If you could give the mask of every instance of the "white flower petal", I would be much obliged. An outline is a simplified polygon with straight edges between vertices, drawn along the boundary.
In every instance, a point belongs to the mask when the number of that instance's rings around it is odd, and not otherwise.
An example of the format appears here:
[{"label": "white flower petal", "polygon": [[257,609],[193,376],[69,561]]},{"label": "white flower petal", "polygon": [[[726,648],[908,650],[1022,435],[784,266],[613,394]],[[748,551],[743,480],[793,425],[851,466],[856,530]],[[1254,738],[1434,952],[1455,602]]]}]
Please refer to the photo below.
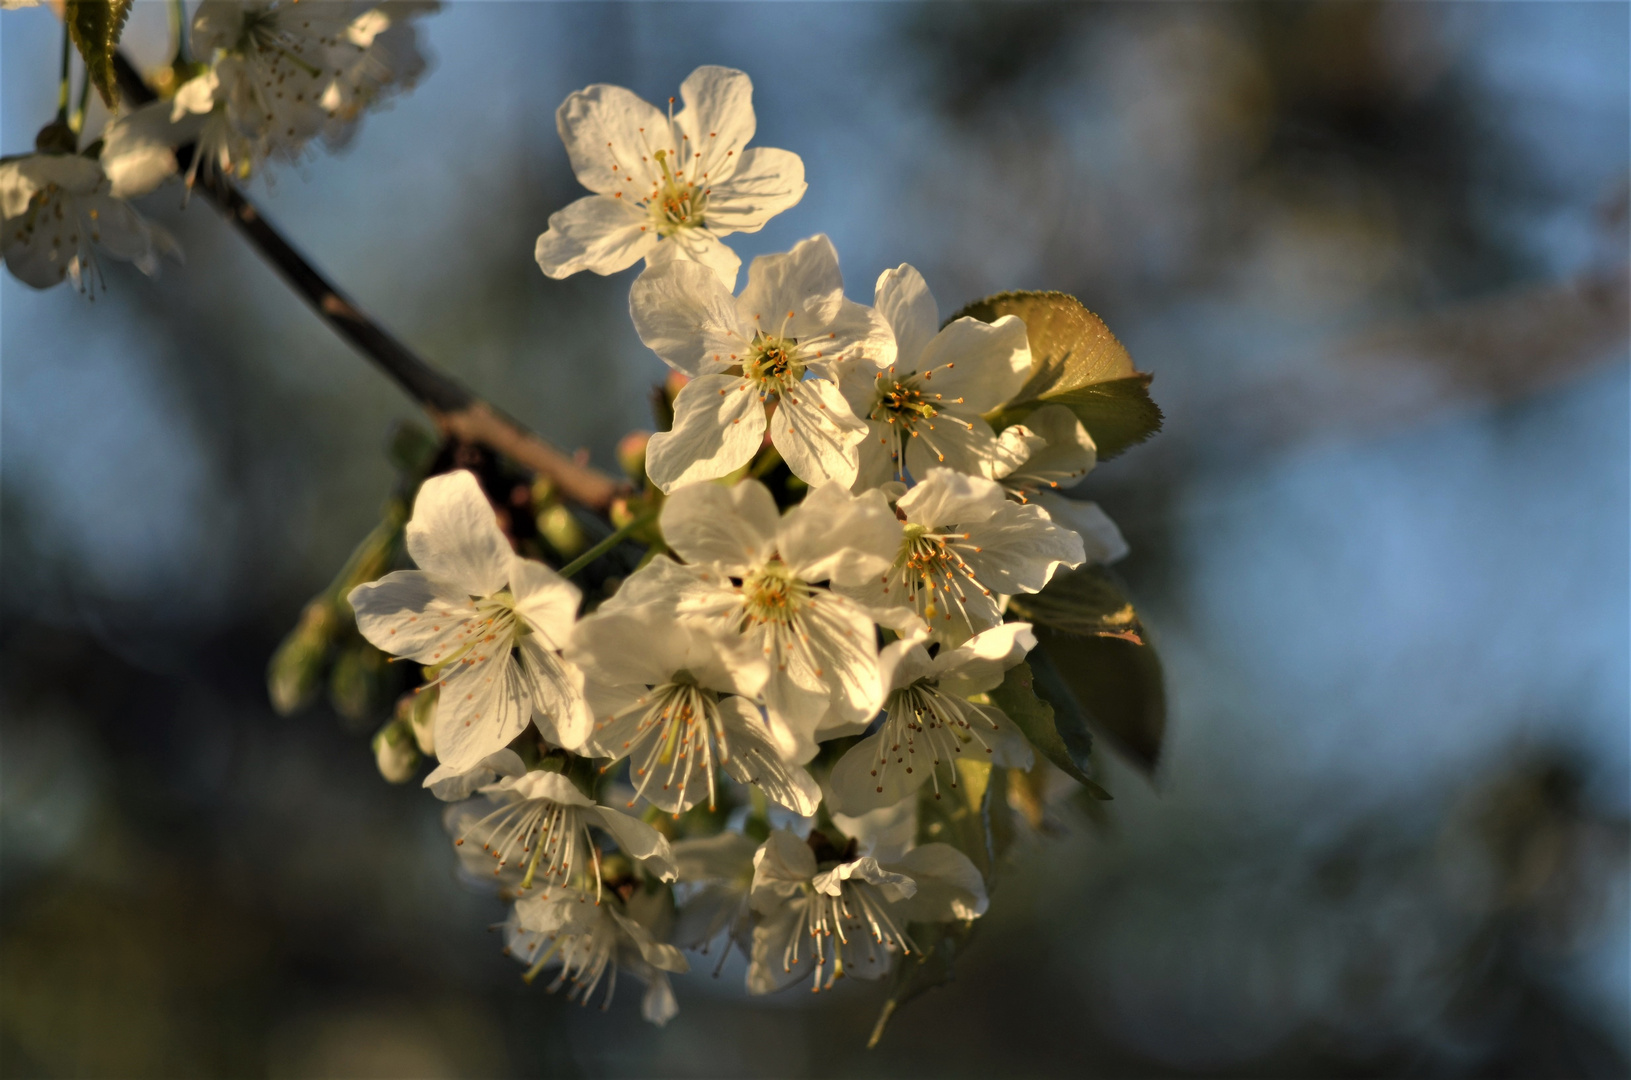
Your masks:
[{"label": "white flower petal", "polygon": [[726,770],[737,780],[759,786],[770,799],[801,816],[813,816],[821,799],[820,787],[803,767],[784,762],[757,707],[737,695],[720,700],[720,713],[729,741],[731,757],[726,763]]},{"label": "white flower petal", "polygon": [[673,490],[661,511],[660,524],[665,541],[678,554],[692,564],[715,563],[736,577],[762,564],[774,551],[780,518],[773,498],[762,482],[744,481],[728,488],[717,484],[693,484]]},{"label": "white flower petal", "polygon": [[912,476],[922,478],[933,468],[946,468],[973,476],[988,477],[1010,473],[1024,458],[1011,444],[1000,441],[983,418],[946,410],[933,420],[917,424],[915,437],[905,438],[906,468]]},{"label": "white flower petal", "polygon": [[627,200],[605,195],[591,195],[580,199],[551,215],[545,232],[540,235],[535,246],[535,259],[547,277],[561,279],[584,269],[607,276],[625,269],[649,254],[658,242],[658,235],[651,230],[649,217],[642,209]]},{"label": "white flower petal", "polygon": [[932,843],[919,846],[886,869],[909,877],[918,884],[916,894],[895,904],[896,917],[906,920],[931,922],[952,919],[972,919],[984,914],[988,906],[988,895],[983,878],[968,857],[949,844]]},{"label": "white flower petal", "polygon": [[968,317],[960,318],[949,324],[930,341],[918,361],[917,370],[926,376],[926,384],[948,400],[963,398],[963,408],[977,414],[983,414],[1008,402],[1030,377],[1032,360],[1024,323],[1014,316],[1005,315],[992,324]]},{"label": "white flower petal", "polygon": [[718,371],[735,363],[751,341],[751,327],[744,334],[738,322],[735,300],[714,271],[694,261],[672,261],[646,269],[636,279],[630,289],[629,308],[637,333],[644,344],[675,369],[692,376]]},{"label": "white flower petal", "polygon": [[568,96],[556,113],[557,132],[566,148],[578,181],[590,190],[606,197],[622,191],[625,202],[645,197],[658,170],[648,158],[655,149],[669,149],[673,140],[665,114],[624,87],[597,83]]},{"label": "white flower petal", "polygon": [[932,469],[919,478],[920,482],[897,502],[897,508],[906,515],[908,521],[933,528],[941,526],[966,525],[986,520],[1008,503],[1002,488],[990,480],[959,473],[948,469]]},{"label": "white flower petal", "polygon": [[874,734],[863,739],[848,750],[834,766],[828,780],[829,794],[829,807],[834,813],[858,816],[883,807],[894,805],[916,792],[930,776],[931,767],[915,768],[908,773],[905,761],[897,763],[891,758],[891,767],[880,771],[875,766],[879,755],[884,749],[881,734]]},{"label": "white flower petal", "polygon": [[720,235],[737,232],[748,233],[759,231],[770,218],[798,203],[807,189],[804,166],[799,155],[783,149],[756,147],[737,154],[735,170],[726,183],[714,182],[706,210],[708,228]]},{"label": "white flower petal", "polygon": [[872,491],[854,497],[839,483],[827,483],[816,488],[783,517],[777,532],[777,547],[782,558],[799,577],[808,582],[831,580],[843,585],[854,585],[887,572],[897,555],[902,541],[902,526],[880,492]]},{"label": "white flower petal", "polygon": [[419,571],[395,571],[374,582],[357,585],[346,597],[356,616],[358,631],[372,644],[383,651],[429,665],[443,661],[464,641],[464,622],[478,614],[465,593]]},{"label": "white flower petal", "polygon": [[728,830],[710,836],[673,841],[672,846],[679,882],[721,881],[729,883],[752,875],[753,857],[759,845],[741,833]]},{"label": "white flower petal", "polygon": [[659,969],[658,973],[650,981],[642,997],[642,1018],[648,1022],[662,1027],[679,1013],[677,1000],[666,972]]},{"label": "white flower petal", "polygon": [[712,271],[727,292],[734,289],[741,263],[740,257],[707,227],[681,229],[659,243],[646,254],[647,268],[658,268],[682,261],[689,261],[703,266]]},{"label": "white flower petal", "polygon": [[880,315],[887,321],[895,339],[897,349],[896,364],[898,373],[903,374],[919,370],[919,360],[924,350],[937,333],[939,325],[937,306],[920,272],[908,264],[884,271],[878,279],[875,288],[875,306]]},{"label": "white flower petal", "polygon": [[809,340],[824,336],[844,305],[843,284],[835,248],[824,234],[798,242],[789,252],[759,256],[750,263],[747,286],[737,300],[740,322],[780,336]]},{"label": "white flower petal", "polygon": [[585,795],[564,774],[539,769],[508,776],[499,781],[484,788],[482,792],[497,799],[506,796],[511,800],[546,800],[560,805],[584,808],[595,807],[594,801]]},{"label": "white flower petal", "polygon": [[983,631],[956,648],[942,649],[932,661],[932,670],[942,691],[961,697],[967,697],[993,689],[1001,684],[1007,670],[1019,663],[1037,643],[1029,623],[1007,622]]},{"label": "white flower petal", "polygon": [[504,748],[524,730],[531,717],[532,704],[520,666],[504,655],[466,665],[442,685],[437,704],[435,739],[437,754],[442,763],[461,770],[479,763],[481,759]]},{"label": "white flower petal", "polygon": [[818,870],[816,858],[806,842],[787,830],[777,829],[772,831],[753,857],[754,873],[750,893],[750,902],[754,910],[764,914],[772,912],[814,877]]},{"label": "white flower petal", "polygon": [[525,617],[532,630],[542,638],[549,648],[559,650],[570,637],[581,597],[579,589],[543,563],[512,554],[508,578],[516,612]]},{"label": "white flower petal", "polygon": [[1004,476],[1006,486],[1024,489],[1057,487],[1070,484],[1085,475],[1096,465],[1096,446],[1080,421],[1065,405],[1044,405],[1028,415],[1023,424],[1011,426],[1002,432],[1001,439],[1022,451],[1023,462]]},{"label": "white flower petal", "polygon": [[771,440],[793,473],[812,486],[835,481],[847,489],[854,481],[858,469],[859,445],[867,436],[868,426],[852,414],[847,403],[834,384],[822,379],[807,379],[783,394],[770,421]]},{"label": "white flower petal", "polygon": [[1053,522],[1040,506],[1006,503],[986,520],[965,526],[970,542],[977,550],[964,554],[978,581],[990,589],[1004,595],[1041,591],[1059,565],[1080,566],[1086,557],[1082,538],[1075,532]]},{"label": "white flower petal", "polygon": [[501,591],[508,583],[512,553],[510,543],[499,528],[493,509],[472,473],[463,470],[428,478],[421,486],[406,531],[407,550],[421,570],[474,596],[485,597]]},{"label": "white flower petal", "polygon": [[443,762],[425,778],[422,786],[430,790],[441,801],[455,802],[470,798],[479,788],[492,783],[499,777],[524,775],[526,771],[525,763],[512,751],[503,749],[482,759],[473,767],[456,769]]},{"label": "white flower petal", "polygon": [[532,705],[534,723],[549,743],[570,750],[578,750],[591,733],[593,722],[584,697],[582,674],[577,668],[544,646],[537,636],[529,635],[517,641],[520,665]]},{"label": "white flower petal", "polygon": [[678,488],[724,477],[748,462],[761,446],[766,424],[763,404],[748,382],[732,375],[706,375],[687,383],[675,400],[673,430],[654,434],[647,444],[646,469],[653,483],[670,496]]},{"label": "white flower petal", "polygon": [[1127,543],[1114,522],[1096,503],[1071,499],[1050,491],[1041,491],[1032,496],[1033,501],[1045,509],[1054,521],[1075,531],[1082,538],[1086,562],[1107,565],[1124,557],[1130,552]]},{"label": "white flower petal", "polygon": [[643,862],[647,869],[664,881],[673,881],[677,873],[671,849],[667,840],[651,826],[635,817],[607,807],[596,807],[585,812],[597,819],[599,823],[615,840],[624,853]]},{"label": "white flower petal", "polygon": [[679,95],[684,106],[674,120],[683,133],[681,166],[692,180],[706,179],[716,186],[733,181],[742,151],[755,132],[756,120],[752,102],[752,82],[744,72],[726,67],[708,65],[696,68],[681,84]]}]

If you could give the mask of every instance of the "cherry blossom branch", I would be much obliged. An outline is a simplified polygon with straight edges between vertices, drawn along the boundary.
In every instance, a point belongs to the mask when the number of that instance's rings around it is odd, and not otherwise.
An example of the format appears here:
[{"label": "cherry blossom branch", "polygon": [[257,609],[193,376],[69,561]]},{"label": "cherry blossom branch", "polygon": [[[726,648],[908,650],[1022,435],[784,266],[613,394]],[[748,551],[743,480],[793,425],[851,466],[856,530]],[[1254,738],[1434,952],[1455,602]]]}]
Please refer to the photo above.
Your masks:
[{"label": "cherry blossom branch", "polygon": [[[604,513],[616,498],[630,490],[628,484],[579,462],[558,449],[413,352],[355,304],[307,260],[266,220],[248,198],[217,170],[200,169],[197,185],[334,331],[349,342],[420,405],[446,436],[492,449],[554,482],[561,496],[591,510]],[[157,97],[122,53],[114,56],[121,91],[133,105],[147,104]],[[183,169],[194,148],[185,146],[176,152]]]}]

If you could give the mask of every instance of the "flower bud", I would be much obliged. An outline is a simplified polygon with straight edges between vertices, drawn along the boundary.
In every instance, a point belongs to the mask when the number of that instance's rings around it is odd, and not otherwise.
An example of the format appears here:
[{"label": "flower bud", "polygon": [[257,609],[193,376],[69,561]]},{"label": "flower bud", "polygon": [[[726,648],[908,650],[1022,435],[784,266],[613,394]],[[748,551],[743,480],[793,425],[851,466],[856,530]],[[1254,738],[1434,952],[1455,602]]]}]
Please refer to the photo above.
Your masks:
[{"label": "flower bud", "polygon": [[403,695],[397,700],[396,719],[410,728],[420,752],[427,755],[435,754],[434,727],[439,686],[430,685]]},{"label": "flower bud", "polygon": [[536,522],[539,532],[560,555],[570,560],[588,547],[588,539],[581,524],[565,505],[558,503],[547,507],[537,515]]},{"label": "flower bud", "polygon": [[617,460],[627,476],[636,483],[644,483],[646,478],[646,448],[652,433],[638,430],[629,433],[622,438],[618,444],[616,452]]},{"label": "flower bud", "polygon": [[413,778],[422,758],[410,726],[397,719],[393,719],[380,728],[373,738],[372,745],[378,768],[383,778],[391,783],[403,783]]},{"label": "flower bud", "polygon": [[316,695],[340,619],[334,605],[324,597],[307,604],[296,627],[277,648],[269,662],[267,675],[269,695],[274,708],[280,715],[289,715],[309,705]]},{"label": "flower bud", "polygon": [[378,709],[388,668],[388,659],[384,653],[364,641],[359,640],[344,649],[336,659],[330,675],[329,694],[331,705],[342,717],[354,721],[364,720]]}]

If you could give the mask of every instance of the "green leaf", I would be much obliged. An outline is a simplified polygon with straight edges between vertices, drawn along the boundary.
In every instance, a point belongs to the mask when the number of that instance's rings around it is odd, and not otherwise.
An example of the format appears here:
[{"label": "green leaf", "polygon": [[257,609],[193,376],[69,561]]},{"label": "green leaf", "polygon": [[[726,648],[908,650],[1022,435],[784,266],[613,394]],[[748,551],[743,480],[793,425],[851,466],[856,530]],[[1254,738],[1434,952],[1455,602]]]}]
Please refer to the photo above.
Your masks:
[{"label": "green leaf", "polygon": [[65,15],[71,38],[81,54],[92,81],[109,110],[118,107],[118,92],[114,64],[114,55],[131,8],[133,0],[67,0]]},{"label": "green leaf", "polygon": [[[1009,670],[1000,686],[989,692],[989,701],[1005,713],[1048,760],[1082,784],[1097,798],[1108,800],[1112,796],[1094,781],[1085,765],[1090,763],[1077,759],[1060,733],[1055,708],[1037,694],[1033,669],[1029,663],[1022,662]],[[1074,719],[1067,714],[1064,721],[1074,727]]]},{"label": "green leaf", "polygon": [[[1040,694],[1059,708],[1077,709],[1089,724],[1110,739],[1113,746],[1146,774],[1154,772],[1159,762],[1167,718],[1162,667],[1133,606],[1116,576],[1103,566],[1087,566],[1057,574],[1040,594],[1013,597],[1009,612],[1032,623],[1040,646],[1032,654]],[[1062,733],[1072,729],[1061,723]]]},{"label": "green leaf", "polygon": [[1058,571],[1041,593],[1016,595],[1010,600],[1009,612],[1024,620],[1074,634],[1114,636],[1142,643],[1143,630],[1135,610],[1117,577],[1105,566],[1088,564],[1076,569]]},{"label": "green leaf", "polygon": [[998,430],[1019,422],[1043,404],[1063,404],[1075,414],[1095,441],[1099,460],[1107,460],[1156,433],[1164,418],[1147,391],[1152,376],[1136,371],[1128,353],[1099,317],[1083,307],[1078,300],[1062,292],[1018,292],[1002,293],[964,306],[952,319],[967,316],[991,323],[1004,315],[1014,315],[1024,321],[1033,358],[1033,375],[1007,405],[986,417]]}]

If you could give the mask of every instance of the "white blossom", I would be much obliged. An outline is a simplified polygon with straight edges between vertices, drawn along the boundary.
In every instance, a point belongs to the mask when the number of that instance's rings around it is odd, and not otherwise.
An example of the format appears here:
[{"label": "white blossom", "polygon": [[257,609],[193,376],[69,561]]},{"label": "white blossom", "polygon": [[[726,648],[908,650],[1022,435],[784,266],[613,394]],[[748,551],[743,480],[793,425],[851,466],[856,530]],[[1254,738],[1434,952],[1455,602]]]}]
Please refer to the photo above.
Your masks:
[{"label": "white blossom", "polygon": [[422,485],[405,533],[408,551],[420,569],[394,572],[375,582],[358,586],[348,595],[361,633],[378,648],[436,669],[439,691],[433,744],[442,763],[458,771],[473,766],[520,735],[530,718],[549,742],[572,750],[581,745],[591,723],[582,697],[582,674],[558,654],[568,638],[580,598],[579,590],[545,565],[514,554],[473,474],[462,470],[429,479]]},{"label": "white blossom", "polygon": [[597,720],[583,752],[616,761],[628,757],[636,795],[676,815],[705,800],[711,809],[716,805],[716,772],[721,768],[741,782],[758,785],[768,797],[801,815],[812,815],[820,798],[819,787],[802,767],[784,761],[754,700],[768,677],[767,661],[740,637],[678,620],[671,604],[659,603],[600,611],[578,623],[567,653],[587,675],[587,695]]},{"label": "white blossom", "polygon": [[735,298],[718,277],[694,263],[672,262],[645,270],[630,288],[630,312],[642,341],[672,367],[691,378],[675,399],[672,430],[652,435],[647,447],[647,474],[665,493],[680,485],[722,477],[745,465],[760,449],[768,425],[771,442],[794,474],[813,486],[833,479],[849,487],[856,478],[858,445],[865,437],[866,425],[856,418],[834,380],[845,364],[869,365],[862,357],[887,345],[887,334],[871,311],[845,299],[836,251],[824,235],[801,241],[789,252],[756,258],[750,266],[747,287]]},{"label": "white blossom", "polygon": [[132,262],[148,276],[158,272],[161,255],[180,257],[180,250],[166,230],[145,220],[128,202],[114,196],[107,176],[97,161],[77,155],[36,153],[0,162],[0,256],[18,279],[35,288],[50,288],[69,276],[81,291],[94,291],[98,283],[97,253]]},{"label": "white blossom", "polygon": [[[919,949],[905,929],[911,921],[970,920],[984,914],[988,901],[983,878],[967,857],[947,843],[922,844],[886,866],[871,856],[856,857],[852,852],[822,852],[835,857],[819,859],[811,844],[784,830],[775,830],[757,854],[749,904],[761,917],[754,931],[747,985],[751,993],[769,993],[809,978],[813,992],[830,987],[844,974],[874,980],[888,973],[897,955],[908,955]],[[811,834],[818,844],[824,837]]]},{"label": "white blossom", "polygon": [[881,273],[875,289],[876,309],[893,334],[893,360],[878,368],[852,364],[844,370],[840,384],[853,413],[867,422],[869,431],[861,447],[857,489],[871,488],[894,479],[923,478],[929,469],[941,466],[978,476],[993,477],[1010,471],[1023,460],[1025,449],[998,439],[982,416],[1007,402],[1030,376],[1032,360],[1024,323],[1009,314],[990,324],[965,316],[940,329],[936,304],[921,274],[908,264]]},{"label": "white blossom", "polygon": [[194,18],[191,41],[200,56],[214,60],[211,70],[186,83],[177,94],[172,118],[178,121],[186,112],[209,116],[198,150],[226,172],[244,176],[267,159],[298,161],[309,141],[320,136],[333,147],[348,140],[363,109],[382,101],[389,91],[409,87],[426,66],[408,19],[435,8],[435,4],[386,2],[378,4],[333,0],[203,0]]},{"label": "white blossom", "polygon": [[1070,486],[1084,477],[1096,464],[1096,445],[1076,415],[1065,405],[1051,404],[1034,409],[1023,422],[1006,427],[999,437],[1015,460],[1011,467],[994,475],[1009,491],[1024,500],[1029,494]]},{"label": "white blossom", "polygon": [[1058,566],[1078,567],[1086,558],[1081,536],[1055,523],[1040,506],[1014,504],[997,482],[937,467],[897,501],[897,509],[906,519],[890,569],[859,587],[840,587],[850,596],[880,606],[904,603],[926,620],[938,641],[954,646],[999,622],[1005,597],[1021,592],[1034,593],[1044,588]]},{"label": "white blossom", "polygon": [[956,762],[963,756],[1011,768],[1029,769],[1035,760],[1028,742],[1011,720],[996,707],[967,700],[1001,685],[1006,670],[1019,662],[1036,643],[1028,624],[1009,622],[987,629],[956,648],[942,648],[931,658],[925,647],[927,633],[910,634],[883,647],[879,667],[890,682],[881,728],[851,748],[834,766],[829,782],[833,811],[854,816],[899,804],[927,783],[933,783],[937,799],[943,784],[955,790],[959,784]]},{"label": "white blossom", "polygon": [[543,971],[558,967],[558,974],[548,988],[551,993],[566,985],[569,998],[585,1005],[603,981],[607,985],[601,1008],[610,1008],[619,968],[628,970],[647,985],[641,1008],[645,1020],[661,1026],[678,1013],[678,1007],[667,975],[687,971],[689,966],[677,947],[658,941],[651,924],[661,922],[660,897],[634,892],[623,905],[608,896],[601,902],[592,894],[564,888],[517,901],[503,927],[506,953],[530,966],[523,978],[530,982]]},{"label": "white blossom", "polygon": [[600,890],[600,847],[589,831],[592,826],[610,835],[625,854],[644,863],[653,874],[666,882],[675,879],[674,859],[667,840],[647,823],[615,809],[596,805],[562,773],[536,770],[506,775],[478,789],[493,809],[465,804],[447,816],[457,846],[474,851],[477,847],[494,860],[494,875],[512,867],[521,871],[520,890],[532,889],[535,880],[568,884],[591,878],[597,895]]},{"label": "white blossom", "polygon": [[686,572],[657,571],[678,594],[674,601],[680,615],[746,639],[770,664],[762,695],[778,747],[788,761],[809,761],[818,731],[834,734],[869,722],[883,699],[877,664],[876,615],[891,616],[819,586],[823,582],[854,586],[884,573],[899,546],[900,526],[878,491],[854,497],[836,483],[812,490],[803,503],[780,516],[768,489],[754,480],[727,487],[707,482],[677,489],[665,503],[659,523],[669,547],[693,565]]},{"label": "white blossom", "polygon": [[557,128],[579,181],[593,193],[552,214],[536,246],[536,259],[546,275],[559,279],[582,270],[611,275],[645,258],[649,267],[676,260],[697,262],[715,271],[727,289],[733,289],[741,259],[718,239],[733,232],[756,232],[773,216],[797,203],[805,190],[802,159],[787,150],[745,147],[755,132],[751,81],[744,72],[706,65],[695,70],[680,87],[681,110],[675,115],[671,97],[667,115],[624,88],[600,83],[571,94],[556,112]]}]

